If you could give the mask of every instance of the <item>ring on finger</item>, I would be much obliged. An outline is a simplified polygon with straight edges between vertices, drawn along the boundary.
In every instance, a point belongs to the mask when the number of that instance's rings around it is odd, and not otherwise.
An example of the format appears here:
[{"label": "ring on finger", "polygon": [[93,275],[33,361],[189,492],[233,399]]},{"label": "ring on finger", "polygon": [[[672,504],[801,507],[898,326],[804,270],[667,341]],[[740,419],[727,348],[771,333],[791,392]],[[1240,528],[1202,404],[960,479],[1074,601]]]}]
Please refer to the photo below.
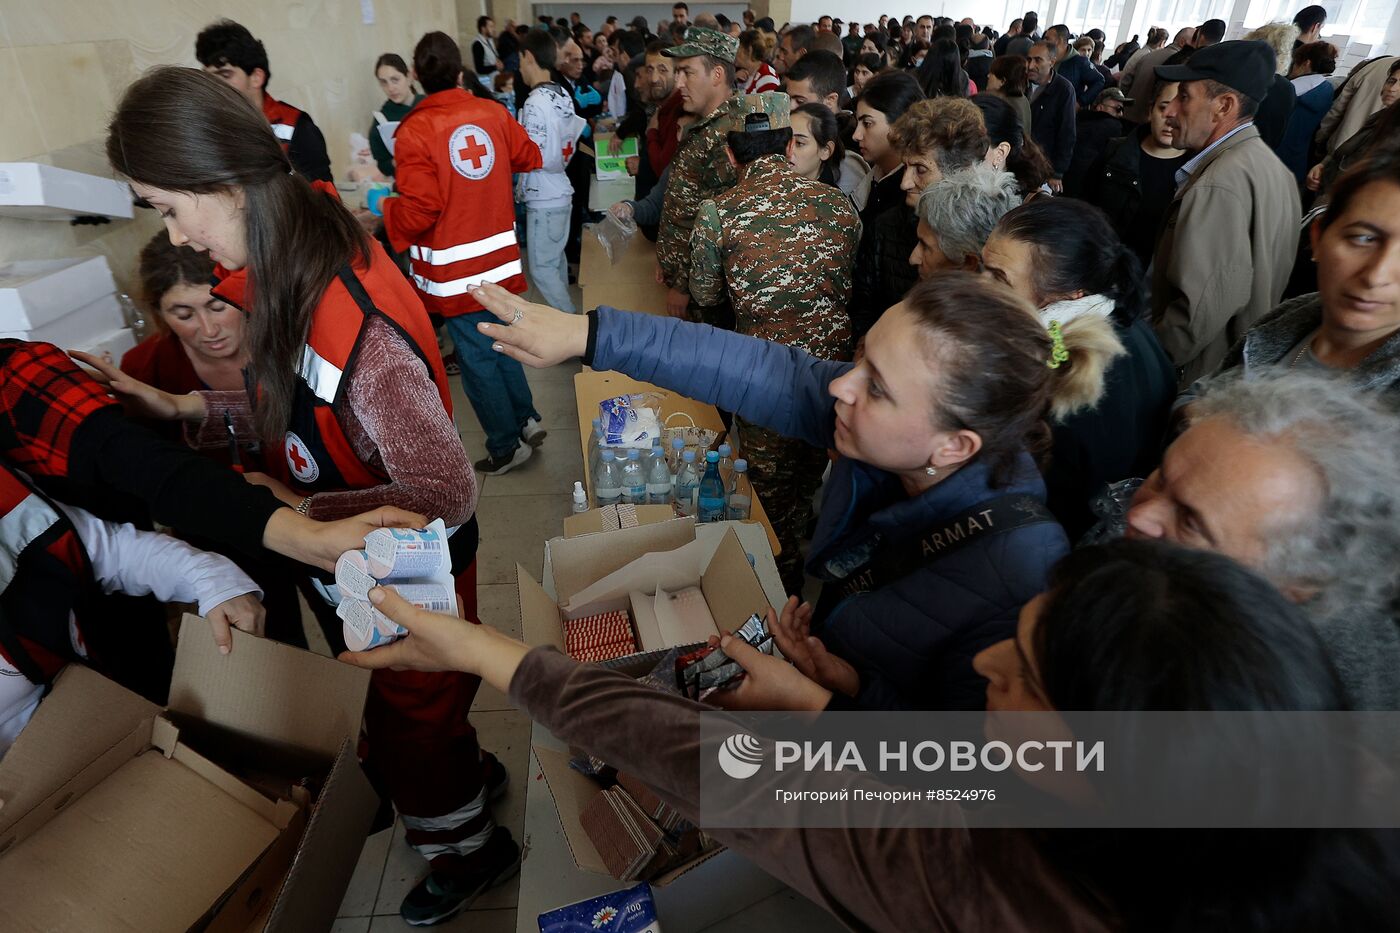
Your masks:
[{"label": "ring on finger", "polygon": [[522,308],[516,307],[511,323],[513,325],[519,324],[522,321],[524,316]]}]

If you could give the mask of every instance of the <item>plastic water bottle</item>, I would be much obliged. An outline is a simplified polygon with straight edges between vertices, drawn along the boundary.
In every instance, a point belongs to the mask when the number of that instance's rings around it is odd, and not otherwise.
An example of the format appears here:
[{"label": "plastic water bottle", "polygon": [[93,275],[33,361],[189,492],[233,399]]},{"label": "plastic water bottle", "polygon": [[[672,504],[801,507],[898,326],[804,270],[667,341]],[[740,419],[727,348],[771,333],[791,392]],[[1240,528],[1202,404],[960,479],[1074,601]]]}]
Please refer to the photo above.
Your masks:
[{"label": "plastic water bottle", "polygon": [[729,520],[746,520],[750,518],[752,506],[752,495],[751,484],[747,476],[748,462],[742,458],[735,461],[733,474],[728,484],[726,513],[725,517]]},{"label": "plastic water bottle", "polygon": [[592,430],[588,439],[588,444],[586,454],[586,460],[591,471],[599,458],[600,445],[599,447],[599,435],[601,428],[601,420],[595,417],[592,421]]},{"label": "plastic water bottle", "polygon": [[657,505],[664,505],[670,502],[673,492],[674,479],[663,450],[658,443],[652,447],[650,464],[647,475],[647,503]]},{"label": "plastic water bottle", "polygon": [[641,461],[641,449],[632,448],[627,451],[627,459],[623,462],[621,472],[622,498],[624,502],[631,504],[645,504],[647,500],[647,477]]},{"label": "plastic water bottle", "polygon": [[718,451],[709,451],[706,455],[706,468],[697,491],[697,522],[714,522],[723,520],[725,516],[725,485],[720,476],[719,465],[720,455]]},{"label": "plastic water bottle", "polygon": [[622,495],[622,478],[621,471],[615,460],[615,452],[610,449],[604,449],[601,454],[600,468],[594,477],[595,499],[599,508],[620,503]]},{"label": "plastic water bottle", "polygon": [[595,429],[593,437],[590,441],[590,458],[589,462],[590,476],[596,476],[601,466],[601,454],[605,446],[604,430],[599,422]]},{"label": "plastic water bottle", "polygon": [[587,497],[581,481],[575,481],[573,485],[572,496],[572,512],[577,513],[587,512],[588,508]]},{"label": "plastic water bottle", "polygon": [[667,455],[668,462],[668,466],[673,476],[679,473],[682,465],[682,454],[685,448],[685,441],[681,436],[672,437],[670,450]]},{"label": "plastic water bottle", "polygon": [[696,515],[696,499],[699,483],[699,478],[695,464],[695,451],[686,448],[682,453],[682,465],[676,476],[674,501],[682,515],[692,516]]},{"label": "plastic water bottle", "polygon": [[733,471],[732,446],[728,443],[723,443],[718,447],[719,461],[719,469],[722,482],[727,486]]}]

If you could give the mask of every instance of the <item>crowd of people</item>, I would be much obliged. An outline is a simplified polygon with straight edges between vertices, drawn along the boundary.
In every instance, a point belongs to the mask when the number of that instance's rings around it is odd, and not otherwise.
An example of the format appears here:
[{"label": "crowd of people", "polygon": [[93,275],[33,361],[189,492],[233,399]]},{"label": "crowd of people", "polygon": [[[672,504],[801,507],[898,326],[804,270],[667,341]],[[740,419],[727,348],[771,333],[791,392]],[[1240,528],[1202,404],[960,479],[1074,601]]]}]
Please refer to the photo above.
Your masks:
[{"label": "crowd of people", "polygon": [[[468,57],[446,32],[424,34],[408,58],[386,51],[367,74],[385,92],[366,154],[392,193],[363,208],[339,200],[323,136],[308,113],[271,97],[268,54],[245,26],[221,20],[194,40],[200,68],[157,67],[126,89],[106,132],[110,167],[165,227],[139,254],[138,279],[157,332],[114,364],[42,344],[0,340],[5,412],[1,425],[0,755],[12,744],[65,663],[87,663],[159,701],[171,651],[159,605],[115,594],[197,603],[225,652],[234,628],[306,647],[298,600],[304,598],[334,651],[345,652],[329,569],[372,528],[446,522],[462,620],[417,610],[382,588],[371,599],[411,634],[393,645],[341,658],[372,669],[362,762],[430,869],[400,907],[409,924],[438,924],[517,871],[522,849],[490,812],[509,776],[478,743],[468,715],[480,682],[489,681],[562,738],[643,779],[688,818],[699,819],[699,712],[706,707],[476,625],[477,478],[522,468],[547,437],[523,370],[579,357],[726,411],[781,547],[778,572],[791,599],[769,617],[781,657],[720,639],[747,677],[713,702],[744,710],[1400,710],[1400,56],[1371,58],[1341,75],[1322,6],[1229,40],[1220,19],[1107,48],[1104,33],[1019,17],[1004,30],[930,15],[790,23],[698,13],[677,2],[668,22],[478,21]],[[1342,931],[1399,929],[1400,839],[1381,831],[1110,833],[847,828],[713,833],[857,929]],[[573,295],[597,148],[631,139],[636,194],[608,211],[654,240],[666,315],[576,306]],[[451,416],[454,374],[485,431],[486,457],[470,462]]]}]

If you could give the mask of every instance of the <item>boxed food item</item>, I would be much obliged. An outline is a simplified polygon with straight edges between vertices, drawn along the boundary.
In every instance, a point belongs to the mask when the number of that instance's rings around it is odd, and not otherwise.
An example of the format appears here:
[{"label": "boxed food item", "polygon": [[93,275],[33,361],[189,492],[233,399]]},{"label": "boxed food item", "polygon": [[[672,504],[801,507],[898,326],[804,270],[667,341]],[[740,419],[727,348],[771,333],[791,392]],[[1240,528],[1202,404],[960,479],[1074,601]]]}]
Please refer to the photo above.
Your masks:
[{"label": "boxed food item", "polygon": [[[637,640],[638,650],[603,663],[637,678],[650,672],[673,648],[697,648],[712,634],[739,628],[755,613],[765,614],[770,604],[734,528],[726,528],[718,538],[699,539],[691,519],[674,519],[630,528],[551,540],[547,545],[547,557],[557,596],[552,598],[522,567],[517,570],[522,629],[526,643],[566,649],[569,622],[610,612],[627,616]],[[697,833],[673,841],[669,855],[659,845],[637,865],[656,836],[639,823],[625,822],[620,813],[642,814],[665,833],[656,815],[625,786],[609,787],[571,767],[569,753],[535,744],[533,749],[558,811],[563,832],[576,864],[582,869],[618,877],[617,871],[664,886],[724,850],[722,846]]]},{"label": "boxed food item", "polygon": [[539,914],[538,922],[541,933],[575,933],[597,931],[605,933],[662,933],[649,885],[642,883],[631,888],[602,895]]},{"label": "boxed food item", "polygon": [[220,655],[203,620],[187,614],[181,628],[169,706],[164,710],[78,664],[69,665],[0,764],[0,930],[272,931],[293,933],[330,927],[354,868],[378,802],[359,766],[355,752],[369,673],[298,649],[235,631],[232,654]]}]

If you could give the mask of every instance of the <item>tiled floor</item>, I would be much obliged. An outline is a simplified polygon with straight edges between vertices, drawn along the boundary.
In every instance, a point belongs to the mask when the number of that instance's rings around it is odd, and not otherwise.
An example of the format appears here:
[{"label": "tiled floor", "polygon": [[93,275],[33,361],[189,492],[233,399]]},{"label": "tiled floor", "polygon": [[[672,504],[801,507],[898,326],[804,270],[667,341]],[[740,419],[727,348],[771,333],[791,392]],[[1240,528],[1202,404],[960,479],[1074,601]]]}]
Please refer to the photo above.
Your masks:
[{"label": "tiled floor", "polygon": [[[546,370],[526,370],[535,403],[550,434],[530,461],[505,476],[479,478],[482,489],[477,511],[481,534],[478,555],[478,611],[483,622],[519,638],[520,628],[515,582],[517,562],[539,579],[542,571],[543,541],[562,533],[562,520],[570,508],[572,483],[583,477],[573,380],[577,363]],[[404,842],[402,826],[397,823],[367,840],[332,933],[386,933],[410,929],[397,915],[402,898],[427,870],[424,861]],[[528,771],[530,722],[497,691],[483,684],[471,712],[482,747],[496,754],[510,770],[512,783],[505,797],[493,805],[496,822],[509,828],[518,843],[522,838],[525,797],[521,782]],[[515,930],[518,878],[482,896],[469,911],[434,930],[510,933]],[[484,435],[457,379],[452,380],[454,411],[469,456],[474,460],[485,456]]]}]

